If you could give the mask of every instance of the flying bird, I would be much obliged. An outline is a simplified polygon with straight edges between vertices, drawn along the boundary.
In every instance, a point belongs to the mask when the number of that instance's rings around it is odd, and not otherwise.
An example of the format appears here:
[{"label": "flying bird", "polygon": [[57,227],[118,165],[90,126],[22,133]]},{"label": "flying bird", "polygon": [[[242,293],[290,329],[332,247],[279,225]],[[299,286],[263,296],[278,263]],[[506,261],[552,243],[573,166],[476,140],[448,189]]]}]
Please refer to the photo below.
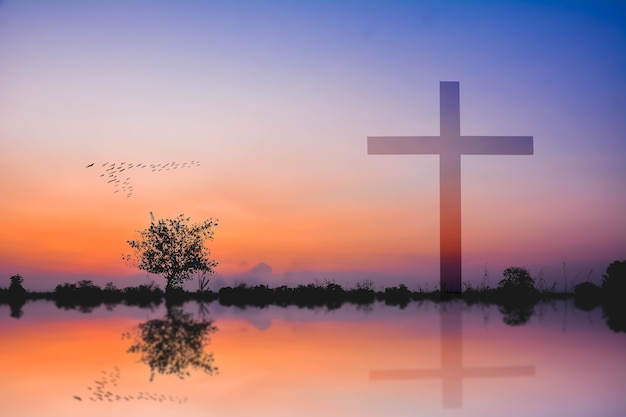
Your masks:
[{"label": "flying bird", "polygon": [[[108,183],[113,185],[113,192],[118,193],[120,189],[125,194],[127,199],[133,195],[133,187],[131,183],[131,176],[127,176],[123,182],[121,175],[123,171],[130,175],[129,170],[150,167],[152,172],[158,172],[174,170],[178,168],[188,168],[195,167],[200,165],[200,161],[193,160],[180,163],[173,161],[165,163],[147,164],[142,162],[136,163],[125,161],[119,163],[107,161],[101,165],[100,177],[105,178]],[[94,166],[94,162],[86,166],[87,168]]]}]

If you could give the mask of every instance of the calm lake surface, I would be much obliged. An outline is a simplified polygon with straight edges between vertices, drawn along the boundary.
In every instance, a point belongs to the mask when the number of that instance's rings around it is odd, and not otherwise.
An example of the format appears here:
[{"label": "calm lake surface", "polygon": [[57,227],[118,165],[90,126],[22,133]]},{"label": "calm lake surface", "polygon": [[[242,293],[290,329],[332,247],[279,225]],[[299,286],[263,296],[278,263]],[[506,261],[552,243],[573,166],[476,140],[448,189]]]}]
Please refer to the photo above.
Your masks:
[{"label": "calm lake surface", "polygon": [[[333,311],[274,307],[264,309],[227,307],[216,304],[185,303],[183,307],[145,309],[123,306],[99,307],[88,313],[58,309],[52,301],[26,302],[21,319],[12,318],[9,306],[0,304],[0,415],[13,417],[142,415],[149,416],[437,416],[626,416],[626,333],[615,333],[607,327],[600,308],[587,312],[575,308],[569,300],[535,306],[534,313],[524,325],[506,325],[497,306],[467,306],[461,302],[409,304],[405,309],[377,304],[365,308],[347,304]],[[218,369],[211,374],[202,371],[201,364]],[[134,344],[136,352],[127,352]]]}]

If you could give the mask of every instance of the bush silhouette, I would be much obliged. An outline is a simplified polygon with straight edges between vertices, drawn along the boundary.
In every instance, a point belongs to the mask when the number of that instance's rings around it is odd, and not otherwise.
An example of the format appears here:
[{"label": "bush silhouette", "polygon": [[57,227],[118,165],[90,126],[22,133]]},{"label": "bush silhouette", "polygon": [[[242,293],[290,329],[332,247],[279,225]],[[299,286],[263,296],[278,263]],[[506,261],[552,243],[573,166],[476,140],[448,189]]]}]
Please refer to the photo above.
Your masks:
[{"label": "bush silhouette", "polygon": [[10,277],[11,282],[8,290],[12,296],[22,296],[26,295],[26,290],[22,287],[23,279],[20,274],[17,274]]},{"label": "bush silhouette", "polygon": [[622,261],[614,261],[608,266],[605,273],[602,278],[602,288],[605,293],[612,297],[615,296],[626,296],[626,260]]},{"label": "bush silhouette", "polygon": [[397,287],[393,287],[385,288],[384,292],[380,293],[379,299],[383,300],[387,305],[396,305],[404,309],[408,304],[412,297],[411,292],[405,284],[401,284]]},{"label": "bush silhouette", "polygon": [[136,287],[128,287],[123,290],[122,295],[127,305],[137,305],[143,307],[147,307],[153,305],[158,305],[162,302],[163,294],[162,290],[152,282],[149,284],[142,284]]},{"label": "bush silhouette", "polygon": [[504,292],[522,294],[529,294],[535,292],[534,280],[526,268],[522,267],[509,267],[503,271],[503,278],[498,285],[498,289]]}]

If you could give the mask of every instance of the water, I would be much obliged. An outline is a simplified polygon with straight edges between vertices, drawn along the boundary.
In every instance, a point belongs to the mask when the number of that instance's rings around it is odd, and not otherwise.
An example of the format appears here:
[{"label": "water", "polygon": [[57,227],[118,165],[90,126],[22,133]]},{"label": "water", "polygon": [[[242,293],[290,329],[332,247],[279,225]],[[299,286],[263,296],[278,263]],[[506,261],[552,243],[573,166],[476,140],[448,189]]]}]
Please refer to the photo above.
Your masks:
[{"label": "water", "polygon": [[[264,309],[224,307],[215,302],[209,305],[187,304],[167,310],[164,305],[152,310],[126,306],[100,307],[88,313],[59,309],[49,301],[27,302],[20,319],[11,318],[9,306],[0,305],[0,409],[3,416],[88,416],[135,415],[158,416],[439,416],[626,416],[626,334],[609,330],[599,308],[586,313],[567,301],[538,305],[526,324],[512,326],[504,323],[505,318],[497,306],[469,307],[460,302],[409,304],[405,309],[377,304],[366,308],[346,305],[334,311],[273,307]],[[135,344],[136,352],[127,352]]]}]

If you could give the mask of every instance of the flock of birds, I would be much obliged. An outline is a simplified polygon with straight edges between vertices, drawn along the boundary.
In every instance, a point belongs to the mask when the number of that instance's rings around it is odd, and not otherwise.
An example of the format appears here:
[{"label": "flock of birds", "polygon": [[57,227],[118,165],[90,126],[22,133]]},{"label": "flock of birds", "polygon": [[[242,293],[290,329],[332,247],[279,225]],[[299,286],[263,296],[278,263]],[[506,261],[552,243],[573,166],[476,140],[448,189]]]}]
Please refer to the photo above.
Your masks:
[{"label": "flock of birds", "polygon": [[[102,371],[102,376],[94,382],[94,386],[88,386],[87,388],[90,392],[89,400],[94,401],[105,401],[109,402],[120,401],[128,401],[139,400],[160,402],[164,402],[168,401],[181,404],[188,402],[187,397],[179,397],[175,395],[169,395],[139,391],[137,395],[123,395],[116,393],[116,389],[111,387],[117,387],[120,376],[120,370],[116,365],[113,371],[108,372]],[[82,401],[82,397],[74,394],[73,398],[78,401]]]},{"label": "flock of birds", "polygon": [[[130,182],[131,176],[124,176],[129,174],[130,169],[143,169],[148,168],[153,172],[159,172],[196,167],[200,166],[200,162],[195,160],[191,160],[193,161],[180,163],[175,162],[154,164],[134,163],[129,163],[123,162],[119,163],[113,162],[106,162],[101,165],[103,171],[99,176],[108,182],[107,183],[112,185],[114,189],[113,193],[118,193],[125,194],[127,198],[131,197],[133,193],[133,186]],[[95,163],[90,163],[85,168],[95,167]]]}]

